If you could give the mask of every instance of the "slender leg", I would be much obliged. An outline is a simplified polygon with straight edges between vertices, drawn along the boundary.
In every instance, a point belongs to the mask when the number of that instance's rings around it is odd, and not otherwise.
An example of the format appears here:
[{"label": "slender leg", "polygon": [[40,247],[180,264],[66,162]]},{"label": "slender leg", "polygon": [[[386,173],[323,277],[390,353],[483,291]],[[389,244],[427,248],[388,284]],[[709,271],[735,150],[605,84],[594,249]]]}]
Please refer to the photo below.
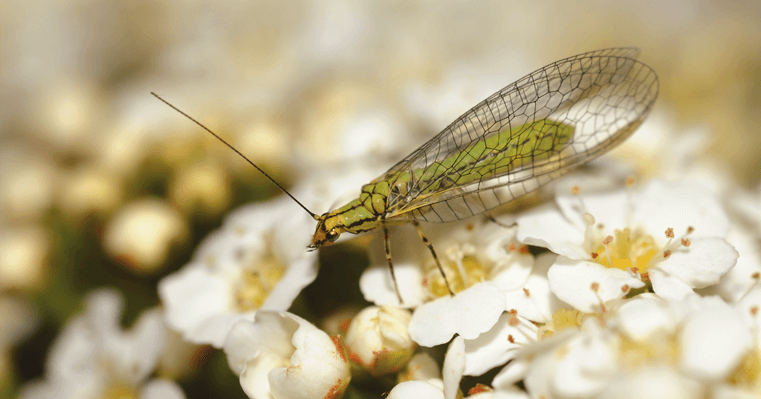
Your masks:
[{"label": "slender leg", "polygon": [[509,228],[515,227],[517,224],[517,222],[513,222],[512,224],[508,225],[501,222],[497,220],[492,216],[489,214],[485,214],[485,217],[490,221],[502,227]]},{"label": "slender leg", "polygon": [[397,281],[395,275],[392,261],[391,257],[389,235],[387,226],[383,223],[384,237],[385,249],[385,253],[391,275],[394,285],[395,290],[400,304],[401,306],[404,302],[401,296]]},{"label": "slender leg", "polygon": [[430,251],[442,276],[444,280],[450,295],[454,296],[454,293],[451,288],[445,273],[438,257],[430,241],[426,238],[418,221],[414,220],[412,222],[416,229],[420,238]]}]

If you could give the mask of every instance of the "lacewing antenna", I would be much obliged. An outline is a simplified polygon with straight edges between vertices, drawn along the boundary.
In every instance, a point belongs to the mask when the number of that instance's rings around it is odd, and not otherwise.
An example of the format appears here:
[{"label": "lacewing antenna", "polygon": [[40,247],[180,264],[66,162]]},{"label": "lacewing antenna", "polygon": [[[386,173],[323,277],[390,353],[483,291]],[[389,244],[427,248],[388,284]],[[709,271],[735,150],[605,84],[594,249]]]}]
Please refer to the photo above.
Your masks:
[{"label": "lacewing antenna", "polygon": [[276,186],[291,198],[313,218],[317,219],[318,216],[307,208],[289,192],[282,186],[248,158],[235,148],[215,133],[198,121],[176,107],[155,93],[151,92],[152,95],[170,107],[196,124],[212,135],[240,156],[260,172]]}]

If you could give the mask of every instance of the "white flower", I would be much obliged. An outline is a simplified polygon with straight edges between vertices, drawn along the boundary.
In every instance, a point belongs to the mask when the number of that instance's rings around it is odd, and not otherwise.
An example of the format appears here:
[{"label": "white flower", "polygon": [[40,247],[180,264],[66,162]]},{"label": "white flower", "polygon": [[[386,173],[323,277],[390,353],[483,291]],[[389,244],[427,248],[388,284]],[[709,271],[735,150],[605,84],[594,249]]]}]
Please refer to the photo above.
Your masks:
[{"label": "white flower", "polygon": [[[739,364],[725,381],[725,383],[715,388],[718,397],[761,397],[761,327],[761,285],[756,285],[733,306],[746,326],[751,331],[752,349],[745,353]],[[742,337],[738,337],[738,342],[734,342],[724,345],[737,349],[741,347],[740,343],[744,343]],[[721,337],[721,342],[725,341],[725,337]],[[730,357],[735,353],[729,353]],[[741,333],[742,328],[738,327]],[[722,353],[722,358],[726,355]]]},{"label": "white flower", "polygon": [[[669,302],[650,294],[637,296],[612,309],[601,317],[586,318],[577,332],[569,335],[561,334],[524,346],[511,362],[495,377],[493,384],[496,390],[510,388],[521,379],[531,397],[560,398],[646,398],[681,392],[682,397],[711,397],[711,392],[736,388],[739,384],[734,380],[739,373],[755,375],[753,383],[760,387],[758,350],[751,333],[757,328],[742,317],[742,306],[733,308],[717,297],[705,297],[691,296],[680,302]],[[755,371],[737,367],[744,365],[756,365]],[[750,308],[761,302],[761,291]]]},{"label": "white flower", "polygon": [[[437,378],[426,378],[415,380],[405,380],[393,388],[387,397],[393,399],[435,399],[439,398],[448,399],[463,398],[462,393],[459,388],[462,377],[466,369],[467,356],[466,341],[461,337],[455,337],[450,344],[445,357],[443,368],[443,377]],[[478,384],[469,391],[469,398],[490,399],[528,399],[528,395],[523,391],[517,388],[510,388],[494,391],[482,384]],[[429,374],[424,377],[431,377]],[[438,373],[437,366],[435,372]]]},{"label": "white flower", "polygon": [[441,399],[445,399],[443,389],[440,385],[433,382],[419,381],[406,381],[399,384],[393,388],[387,397],[389,399],[414,399],[418,398]]},{"label": "white flower", "polygon": [[[534,259],[525,246],[516,245],[513,239],[513,230],[488,222],[471,221],[461,223],[449,224],[426,234],[435,249],[447,277],[445,282],[433,258],[412,227],[404,226],[394,229],[391,235],[391,252],[396,278],[405,307],[416,307],[409,328],[410,334],[415,342],[425,346],[432,346],[447,342],[457,333],[466,339],[472,339],[491,328],[508,306],[506,299],[511,292],[522,293],[534,265]],[[364,272],[360,280],[360,287],[366,299],[380,305],[400,306],[394,288],[385,256],[382,239],[371,243],[371,267]],[[447,287],[447,282],[456,295],[451,296]]]},{"label": "white flower", "polygon": [[399,381],[418,381],[441,380],[441,373],[438,365],[435,359],[425,352],[421,352],[414,355],[407,364],[404,372],[399,374]]},{"label": "white flower", "polygon": [[[478,376],[493,368],[504,364],[519,357],[526,346],[535,346],[539,342],[559,333],[563,336],[577,331],[585,318],[598,316],[582,313],[572,309],[549,292],[546,271],[556,256],[552,254],[542,254],[537,259],[537,265],[530,278],[533,282],[531,291],[526,293],[524,300],[531,301],[535,292],[547,291],[549,299],[546,307],[541,306],[542,302],[533,300],[539,306],[534,306],[532,311],[527,312],[529,317],[514,309],[502,314],[498,322],[488,331],[473,339],[465,340],[465,354],[466,362],[465,375]],[[530,305],[523,308],[531,309]]]},{"label": "white flower", "polygon": [[264,203],[253,204],[239,209],[228,216],[221,230],[216,231],[201,244],[190,264],[179,271],[167,277],[159,283],[159,293],[166,310],[167,323],[173,328],[181,332],[188,341],[221,347],[231,326],[240,319],[251,320],[257,309],[286,310],[302,289],[316,278],[316,253],[306,251],[314,226],[314,221],[298,209],[290,198],[283,196],[277,199]]},{"label": "white flower", "polygon": [[408,310],[386,306],[382,307],[370,306],[358,313],[352,320],[346,333],[345,343],[348,350],[350,359],[369,371],[373,376],[381,375],[397,371],[407,364],[417,346],[410,338],[408,328],[411,314]]},{"label": "white flower", "polygon": [[727,217],[714,195],[699,186],[686,183],[653,181],[640,193],[635,195],[624,191],[602,194],[582,195],[561,194],[556,196],[557,207],[545,206],[518,216],[518,238],[526,244],[543,246],[560,255],[548,274],[552,291],[562,300],[585,312],[599,311],[602,303],[611,299],[624,297],[631,289],[643,287],[645,281],[650,281],[654,292],[664,298],[678,300],[692,294],[693,290],[714,284],[734,265],[738,255],[734,248],[725,240],[728,228]]},{"label": "white flower", "polygon": [[402,382],[393,388],[387,397],[391,399],[408,399],[427,398],[436,399],[440,398],[445,399],[454,399],[459,394],[459,386],[465,367],[465,353],[464,340],[460,337],[456,337],[450,344],[445,357],[442,373],[442,380],[432,379],[425,381],[418,381],[414,380]]},{"label": "white flower", "polygon": [[253,321],[240,320],[232,328],[225,342],[224,347],[230,368],[239,375],[242,388],[250,398],[258,399],[339,398],[351,379],[348,362],[339,339],[332,338],[303,319],[289,312],[258,311]]},{"label": "white flower", "polygon": [[702,295],[717,294],[730,303],[736,302],[761,280],[761,186],[759,186],[754,194],[737,187],[728,192],[727,206],[732,224],[731,229],[727,236],[727,240],[734,246],[741,255],[732,269],[722,276],[719,283],[699,291]]},{"label": "white flower", "polygon": [[84,312],[72,320],[62,331],[51,346],[46,365],[46,373],[44,379],[30,383],[21,390],[20,398],[97,398],[118,396],[148,398],[185,398],[182,390],[173,382],[167,380],[151,379],[151,374],[156,366],[165,342],[166,332],[161,313],[158,309],[149,310],[142,314],[130,330],[122,331],[120,321],[123,306],[121,296],[113,290],[100,290],[88,295]]},{"label": "white flower", "polygon": [[122,207],[108,223],[105,228],[103,240],[104,248],[109,255],[131,269],[137,274],[147,274],[154,273],[165,264],[173,246],[186,242],[189,232],[189,228],[186,218],[168,202],[153,198],[145,198],[136,200]]}]

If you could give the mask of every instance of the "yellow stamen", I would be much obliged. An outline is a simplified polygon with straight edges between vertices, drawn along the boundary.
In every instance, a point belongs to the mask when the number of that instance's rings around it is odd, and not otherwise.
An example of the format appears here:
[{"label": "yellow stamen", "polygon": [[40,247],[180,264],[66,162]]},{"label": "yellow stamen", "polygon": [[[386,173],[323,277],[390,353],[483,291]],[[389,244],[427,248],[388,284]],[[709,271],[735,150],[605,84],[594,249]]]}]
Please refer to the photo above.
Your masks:
[{"label": "yellow stamen", "polygon": [[628,227],[622,230],[615,230],[613,242],[609,245],[602,245],[597,249],[596,253],[601,253],[605,252],[606,256],[598,256],[595,261],[607,267],[613,267],[623,270],[627,270],[636,267],[642,273],[646,273],[648,264],[653,257],[658,253],[659,249],[656,245],[654,238],[646,234],[636,232],[632,232]]},{"label": "yellow stamen", "polygon": [[[461,268],[452,260],[441,259],[443,268],[452,289],[455,293],[462,291],[479,282],[486,280],[490,268],[483,264],[473,255],[464,255],[461,259]],[[430,292],[436,297],[440,297],[450,295],[445,282],[433,260],[426,264],[427,268],[426,274]]]},{"label": "yellow stamen", "polygon": [[242,260],[244,268],[241,278],[238,282],[235,294],[236,305],[241,311],[255,310],[261,307],[272,290],[282,278],[285,273],[286,269],[282,261],[276,256],[271,247],[271,240],[267,240],[267,248],[264,254],[252,257],[254,259]]},{"label": "yellow stamen", "polygon": [[116,384],[109,388],[103,397],[103,399],[136,399],[138,396],[134,389],[132,387],[122,384]]},{"label": "yellow stamen", "polygon": [[761,386],[761,352],[758,349],[751,351],[746,355],[731,375],[727,378],[727,382],[734,385],[740,385],[750,387],[757,386]]}]

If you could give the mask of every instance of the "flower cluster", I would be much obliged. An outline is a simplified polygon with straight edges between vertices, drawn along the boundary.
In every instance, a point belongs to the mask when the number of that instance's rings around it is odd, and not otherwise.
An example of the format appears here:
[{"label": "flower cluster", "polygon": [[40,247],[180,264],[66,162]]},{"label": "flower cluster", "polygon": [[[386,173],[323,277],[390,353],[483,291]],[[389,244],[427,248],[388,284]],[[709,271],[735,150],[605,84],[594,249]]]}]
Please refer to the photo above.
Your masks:
[{"label": "flower cluster", "polygon": [[[578,174],[558,182],[554,200],[513,214],[510,226],[494,218],[470,220],[424,231],[437,250],[442,271],[411,226],[394,228],[391,243],[396,279],[403,302],[399,302],[386,260],[383,238],[377,235],[369,245],[370,265],[359,278],[359,289],[372,306],[339,312],[335,328],[323,323],[324,332],[288,310],[299,291],[316,277],[316,255],[302,251],[310,232],[287,198],[247,207],[231,214],[223,227],[200,246],[193,262],[161,282],[159,291],[164,302],[169,325],[190,341],[224,348],[231,369],[239,376],[242,389],[251,398],[337,397],[382,376],[396,375],[397,386],[388,386],[389,398],[463,397],[463,387],[469,397],[493,398],[651,397],[653,392],[678,391],[692,397],[756,394],[761,391],[761,338],[759,324],[761,260],[751,251],[741,265],[735,237],[758,234],[760,224],[738,228],[732,221],[744,212],[758,212],[757,205],[746,201],[728,208],[713,191],[698,183],[656,180],[639,186],[629,179],[625,185],[584,183],[595,180]],[[477,377],[502,368],[491,381],[482,379],[474,386],[460,386],[463,376]],[[448,343],[443,363],[434,348]]]},{"label": "flower cluster", "polygon": [[[598,38],[620,33],[619,17],[603,19],[574,2],[564,8],[550,2],[363,2],[338,0],[265,2],[49,0],[3,4],[2,31],[0,181],[0,397],[49,398],[249,397],[254,398],[540,398],[761,397],[761,342],[758,314],[761,292],[761,185],[754,192],[741,188],[758,184],[758,67],[758,19],[736,6],[687,7],[686,17],[674,18],[646,3],[632,2],[614,11],[638,16],[643,32],[644,61],[652,64],[667,90],[645,124],[614,153],[586,165],[584,169],[484,217],[421,228],[438,255],[438,264],[411,225],[390,225],[390,249],[397,279],[390,274],[382,232],[343,236],[333,247],[307,252],[314,222],[249,164],[148,94],[154,90],[212,129],[288,189],[312,211],[328,211],[376,177],[463,112],[529,68],[574,52],[574,28],[594,26]],[[694,126],[678,133],[670,119]],[[545,46],[549,38],[563,36],[556,46]]]}]

